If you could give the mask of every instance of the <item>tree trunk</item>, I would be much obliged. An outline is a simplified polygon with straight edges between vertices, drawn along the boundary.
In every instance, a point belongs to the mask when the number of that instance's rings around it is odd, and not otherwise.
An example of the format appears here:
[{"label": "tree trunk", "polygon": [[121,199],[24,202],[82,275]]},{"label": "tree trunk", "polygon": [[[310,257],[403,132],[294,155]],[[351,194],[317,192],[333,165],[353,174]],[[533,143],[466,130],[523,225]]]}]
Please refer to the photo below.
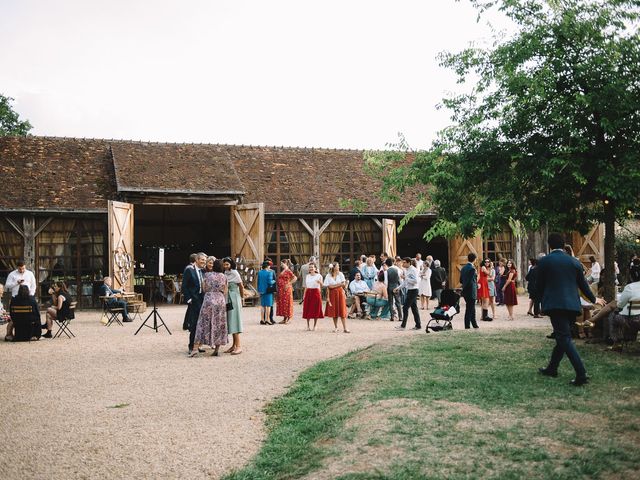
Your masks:
[{"label": "tree trunk", "polygon": [[605,300],[609,302],[616,299],[615,272],[614,264],[616,252],[615,251],[615,211],[613,205],[610,203],[604,205],[605,221],[604,258],[604,267],[601,278],[603,285],[603,291]]}]

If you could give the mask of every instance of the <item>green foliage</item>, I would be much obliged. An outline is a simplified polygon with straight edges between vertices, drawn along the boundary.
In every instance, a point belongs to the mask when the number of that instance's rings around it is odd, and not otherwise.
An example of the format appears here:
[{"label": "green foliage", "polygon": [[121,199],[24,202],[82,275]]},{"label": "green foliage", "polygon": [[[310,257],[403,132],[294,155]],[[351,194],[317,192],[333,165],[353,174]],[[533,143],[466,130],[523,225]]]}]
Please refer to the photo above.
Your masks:
[{"label": "green foliage", "polygon": [[13,98],[4,96],[0,94],[0,137],[13,135],[18,136],[26,136],[33,126],[26,120],[20,120],[18,115],[12,108],[11,104]]},{"label": "green foliage", "polygon": [[[340,468],[331,470],[334,478],[352,479],[477,478],[607,478],[634,471],[640,459],[640,451],[630,447],[636,439],[640,423],[636,413],[639,406],[640,367],[634,355],[621,355],[603,351],[600,345],[583,345],[580,350],[593,381],[587,388],[573,388],[568,383],[573,371],[568,362],[562,364],[559,379],[538,376],[535,367],[544,365],[552,347],[541,330],[485,332],[471,335],[455,331],[415,338],[404,344],[378,345],[318,364],[302,374],[288,393],[267,407],[269,435],[261,451],[248,466],[226,477],[230,480],[310,478],[337,462]],[[384,463],[370,464],[372,455]],[[350,456],[348,462],[339,464],[344,455]],[[389,456],[388,451],[403,453]]]},{"label": "green foliage", "polygon": [[[412,165],[390,171],[401,152],[374,154],[366,158],[375,174],[387,173],[383,193],[388,198],[417,183],[431,185],[429,199],[442,223],[434,225],[431,235],[451,231],[468,237],[480,229],[487,234],[516,224],[519,230],[535,230],[548,223],[551,229],[587,231],[595,222],[612,222],[640,202],[640,41],[638,34],[638,17],[640,2],[631,0],[497,0],[493,1],[471,0],[478,9],[480,18],[488,10],[497,9],[514,23],[518,30],[512,35],[497,33],[490,48],[470,47],[461,52],[441,54],[441,64],[457,73],[459,85],[469,84],[468,91],[443,99],[443,106],[451,110],[453,125],[441,132],[431,151],[417,153]],[[605,199],[610,210],[608,219],[605,214]]]}]

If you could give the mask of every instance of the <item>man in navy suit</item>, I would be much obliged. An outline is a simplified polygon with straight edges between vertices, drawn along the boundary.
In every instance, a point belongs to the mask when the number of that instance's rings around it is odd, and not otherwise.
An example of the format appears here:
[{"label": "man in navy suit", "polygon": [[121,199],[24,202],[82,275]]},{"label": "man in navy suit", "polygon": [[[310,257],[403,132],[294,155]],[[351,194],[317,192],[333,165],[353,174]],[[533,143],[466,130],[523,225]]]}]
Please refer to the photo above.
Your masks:
[{"label": "man in navy suit", "polygon": [[[576,376],[570,383],[575,386],[580,386],[589,382],[584,365],[571,338],[571,325],[582,310],[578,289],[593,303],[597,302],[584,276],[582,265],[578,260],[564,252],[564,238],[559,234],[553,233],[548,236],[548,242],[551,252],[539,260],[537,268],[537,298],[541,299],[543,311],[550,316],[556,343],[547,368],[539,368],[539,373],[546,376],[557,377],[559,364],[565,354],[575,370]],[[603,304],[604,300],[599,299],[598,303]]]},{"label": "man in navy suit", "polygon": [[194,267],[190,265],[186,267],[183,274],[182,287],[183,296],[187,304],[187,323],[190,334],[188,348],[190,356],[193,352],[196,329],[200,311],[204,297],[203,284],[203,274],[202,270],[206,263],[206,254],[198,252]]},{"label": "man in navy suit", "polygon": [[103,284],[99,287],[98,292],[99,297],[113,297],[104,300],[109,307],[116,308],[123,308],[123,322],[129,322],[133,321],[129,318],[127,308],[127,303],[116,296],[116,294],[124,293],[123,291],[116,289],[112,289],[112,282],[110,277],[103,277]]},{"label": "man in navy suit", "polygon": [[469,253],[467,257],[469,262],[461,269],[460,277],[460,281],[462,285],[462,296],[464,297],[466,306],[464,319],[465,325],[465,329],[469,329],[472,326],[477,329],[478,325],[476,321],[476,316],[475,305],[477,298],[477,272],[473,264],[477,257],[475,253]]}]

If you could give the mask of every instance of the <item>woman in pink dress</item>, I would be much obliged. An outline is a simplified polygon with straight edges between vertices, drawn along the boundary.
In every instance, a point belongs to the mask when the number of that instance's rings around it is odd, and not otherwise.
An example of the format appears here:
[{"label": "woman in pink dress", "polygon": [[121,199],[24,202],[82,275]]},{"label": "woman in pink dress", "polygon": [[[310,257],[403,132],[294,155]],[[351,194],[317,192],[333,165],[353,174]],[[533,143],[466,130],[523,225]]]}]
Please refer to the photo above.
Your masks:
[{"label": "woman in pink dress", "polygon": [[204,344],[214,347],[213,356],[219,356],[219,346],[228,344],[226,302],[227,294],[227,279],[223,272],[223,266],[222,261],[210,256],[207,260],[207,271],[204,275],[203,287],[205,294],[196,329],[195,342],[194,348],[190,356],[194,357],[198,355],[198,348]]},{"label": "woman in pink dress", "polygon": [[297,278],[291,269],[291,263],[289,259],[283,259],[281,262],[281,271],[277,281],[277,302],[276,315],[284,317],[280,324],[288,324],[293,316],[293,284],[296,282]]},{"label": "woman in pink dress", "polygon": [[504,303],[507,307],[509,317],[508,320],[513,320],[513,306],[518,304],[517,299],[517,292],[516,288],[517,276],[517,270],[512,260],[508,260],[505,271],[507,278],[502,288],[504,295]]}]

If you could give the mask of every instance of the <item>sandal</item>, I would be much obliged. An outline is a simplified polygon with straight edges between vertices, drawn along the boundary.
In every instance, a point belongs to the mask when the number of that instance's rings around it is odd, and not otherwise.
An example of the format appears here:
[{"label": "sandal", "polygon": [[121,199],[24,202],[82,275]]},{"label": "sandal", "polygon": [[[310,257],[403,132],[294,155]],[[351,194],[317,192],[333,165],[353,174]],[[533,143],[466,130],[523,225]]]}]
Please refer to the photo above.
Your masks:
[{"label": "sandal", "polygon": [[231,347],[228,349],[223,352],[225,353],[233,353],[233,352],[235,349],[235,347],[231,346],[233,347]]},{"label": "sandal", "polygon": [[347,333],[351,333],[351,331],[349,330],[345,330],[342,332]]},{"label": "sandal", "polygon": [[242,349],[237,349],[239,350],[233,350],[235,351],[231,352],[231,355],[238,355],[242,353]]}]

